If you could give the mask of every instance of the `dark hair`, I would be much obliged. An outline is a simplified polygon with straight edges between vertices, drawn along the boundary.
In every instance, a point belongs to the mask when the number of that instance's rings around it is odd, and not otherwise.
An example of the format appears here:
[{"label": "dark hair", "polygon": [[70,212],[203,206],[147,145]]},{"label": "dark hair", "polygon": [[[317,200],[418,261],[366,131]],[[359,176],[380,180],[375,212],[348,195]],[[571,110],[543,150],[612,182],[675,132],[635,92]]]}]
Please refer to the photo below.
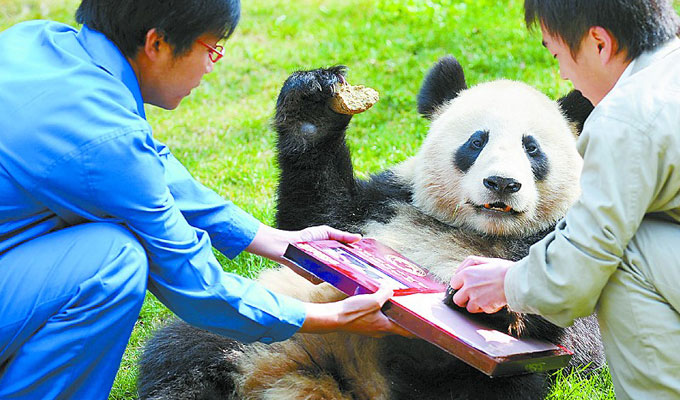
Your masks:
[{"label": "dark hair", "polygon": [[672,0],[524,0],[526,26],[531,29],[535,24],[540,24],[553,36],[561,38],[569,47],[573,58],[578,53],[582,40],[592,26],[599,26],[605,29],[616,39],[619,51],[626,51],[627,59],[632,60],[643,52],[654,48],[680,33],[680,20],[672,5]]},{"label": "dark hair", "polygon": [[147,32],[154,27],[159,33],[173,48],[174,55],[178,56],[188,51],[199,36],[208,33],[220,38],[228,38],[236,27],[240,18],[240,0],[82,0],[76,14],[76,21],[102,33],[119,47],[122,53],[128,57],[133,57],[145,42]]}]

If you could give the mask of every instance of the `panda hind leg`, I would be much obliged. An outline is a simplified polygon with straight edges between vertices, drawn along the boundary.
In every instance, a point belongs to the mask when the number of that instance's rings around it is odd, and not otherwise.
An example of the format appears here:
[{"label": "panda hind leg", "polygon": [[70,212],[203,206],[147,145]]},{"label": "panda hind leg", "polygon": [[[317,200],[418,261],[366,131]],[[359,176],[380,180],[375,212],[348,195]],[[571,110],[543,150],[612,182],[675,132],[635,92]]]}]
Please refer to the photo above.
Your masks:
[{"label": "panda hind leg", "polygon": [[323,335],[297,334],[289,340],[268,345],[258,344],[249,345],[239,361],[238,371],[234,376],[235,385],[241,399],[327,399],[384,400],[389,399],[389,388],[386,378],[376,366],[376,345],[370,338],[354,335],[332,333]]},{"label": "panda hind leg", "polygon": [[231,399],[234,389],[234,383],[231,377],[236,370],[238,359],[241,355],[242,345],[235,341],[189,325],[179,319],[158,330],[146,344],[139,365],[139,373],[137,384],[139,398],[153,400],[212,399]]},{"label": "panda hind leg", "polygon": [[279,379],[267,387],[260,390],[253,391],[242,398],[248,400],[252,399],[267,400],[297,400],[301,399],[310,400],[353,400],[352,396],[341,392],[335,380],[331,376],[316,377],[312,377],[299,373],[290,373]]},{"label": "panda hind leg", "polygon": [[314,360],[314,355],[305,349],[306,339],[297,334],[295,337],[287,341],[269,345],[255,344],[249,346],[239,363],[238,372],[234,378],[239,398],[246,400],[278,400],[297,399],[320,400],[324,399],[333,400],[351,399],[351,397],[342,393],[337,381],[330,374],[325,374],[320,366]]}]

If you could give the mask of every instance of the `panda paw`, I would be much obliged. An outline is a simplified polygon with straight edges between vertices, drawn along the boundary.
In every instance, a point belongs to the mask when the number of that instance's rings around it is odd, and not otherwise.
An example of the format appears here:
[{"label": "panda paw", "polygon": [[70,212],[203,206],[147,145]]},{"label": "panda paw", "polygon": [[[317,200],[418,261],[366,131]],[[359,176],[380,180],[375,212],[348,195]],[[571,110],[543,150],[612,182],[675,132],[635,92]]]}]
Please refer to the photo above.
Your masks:
[{"label": "panda paw", "polygon": [[484,323],[497,330],[508,333],[512,333],[513,329],[512,328],[516,321],[516,316],[506,308],[503,309],[493,314],[480,313],[476,314],[469,313],[465,307],[460,307],[453,301],[453,297],[457,291],[449,286],[447,286],[446,292],[443,301],[449,308],[465,313],[469,317],[474,320]]},{"label": "panda paw", "polygon": [[464,310],[466,308],[461,307],[454,303],[453,298],[453,297],[457,291],[457,290],[452,288],[451,286],[447,286],[445,296],[443,300],[444,304],[451,308],[460,310]]},{"label": "panda paw", "polygon": [[298,71],[290,75],[285,82],[281,91],[281,95],[287,99],[292,100],[302,100],[321,101],[326,100],[333,96],[335,92],[334,86],[345,82],[346,66],[339,65],[325,69],[318,69],[306,71]]},{"label": "panda paw", "polygon": [[345,82],[346,67],[340,65],[329,68],[304,71],[298,71],[289,76],[285,82],[280,92],[277,103],[277,117],[293,118],[303,116],[307,117],[322,116],[330,110],[329,105],[329,101],[335,94],[338,87]]}]

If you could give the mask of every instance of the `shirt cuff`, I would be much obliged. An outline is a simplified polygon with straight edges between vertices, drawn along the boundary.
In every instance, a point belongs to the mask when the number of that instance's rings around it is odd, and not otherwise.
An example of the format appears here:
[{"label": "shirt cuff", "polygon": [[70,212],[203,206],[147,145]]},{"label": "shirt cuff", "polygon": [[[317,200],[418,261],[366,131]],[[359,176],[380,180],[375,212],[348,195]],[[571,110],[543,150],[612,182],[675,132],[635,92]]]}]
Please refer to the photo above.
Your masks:
[{"label": "shirt cuff", "polygon": [[509,268],[504,279],[504,290],[507,304],[510,309],[515,312],[526,313],[530,313],[524,305],[521,298],[519,286],[522,286],[517,282],[521,282],[522,269],[526,269],[526,259],[522,259],[514,264],[511,268]]},{"label": "shirt cuff", "polygon": [[233,206],[228,216],[229,220],[225,224],[229,229],[212,238],[212,245],[228,258],[232,259],[242,252],[253,240],[261,224],[259,220],[236,206]]},{"label": "shirt cuff", "polygon": [[277,295],[277,300],[279,304],[279,308],[283,312],[277,317],[272,315],[270,321],[263,321],[263,325],[272,327],[260,337],[255,340],[267,344],[280,341],[287,340],[300,329],[304,322],[306,317],[306,309],[304,303],[294,298],[283,295]]}]

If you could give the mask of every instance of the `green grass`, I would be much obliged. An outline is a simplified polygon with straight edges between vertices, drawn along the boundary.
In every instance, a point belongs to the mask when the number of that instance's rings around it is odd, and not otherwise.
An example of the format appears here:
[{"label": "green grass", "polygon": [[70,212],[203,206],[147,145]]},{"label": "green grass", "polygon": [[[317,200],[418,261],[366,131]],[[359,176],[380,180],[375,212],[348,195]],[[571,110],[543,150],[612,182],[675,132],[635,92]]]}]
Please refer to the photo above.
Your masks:
[{"label": "green grass", "polygon": [[[451,54],[457,57],[465,68],[469,85],[502,77],[525,81],[554,98],[569,91],[571,85],[559,78],[555,62],[541,45],[540,34],[526,31],[523,22],[521,0],[469,0],[260,0],[243,2],[242,21],[233,37],[226,43],[226,55],[200,87],[173,112],[150,107],[146,110],[156,136],[170,146],[174,153],[198,179],[266,223],[273,223],[275,186],[277,179],[273,133],[270,123],[281,82],[294,70],[341,64],[349,66],[349,82],[369,85],[380,92],[381,100],[370,111],[355,118],[349,135],[356,171],[361,176],[376,172],[403,160],[415,152],[427,132],[427,124],[416,112],[416,96],[425,72],[441,56]],[[110,399],[135,399],[136,364],[142,345],[156,326],[171,316],[169,311],[149,294],[131,338],[111,394]],[[78,0],[0,0],[0,30],[27,19],[50,19],[72,24]],[[559,375],[551,399],[597,399],[614,397],[608,370],[591,377],[579,374]],[[271,263],[246,254],[231,260],[218,256],[226,269],[251,277]]]}]

